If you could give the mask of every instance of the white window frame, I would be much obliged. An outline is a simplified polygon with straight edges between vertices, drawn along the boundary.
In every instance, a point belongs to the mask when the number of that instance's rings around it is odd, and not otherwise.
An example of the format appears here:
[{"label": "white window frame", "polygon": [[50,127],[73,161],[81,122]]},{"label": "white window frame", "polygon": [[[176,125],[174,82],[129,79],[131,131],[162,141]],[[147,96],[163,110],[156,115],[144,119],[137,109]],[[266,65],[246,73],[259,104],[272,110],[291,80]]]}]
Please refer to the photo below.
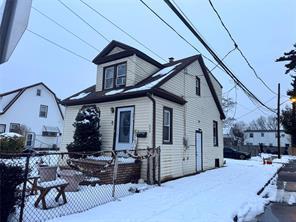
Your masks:
[{"label": "white window frame", "polygon": [[[48,106],[46,105],[42,105],[41,103],[39,110],[39,117],[43,118],[47,118],[48,114]],[[44,108],[45,106],[46,110],[44,113],[46,114],[44,116],[40,114],[42,114],[43,113],[41,109],[42,108]]]},{"label": "white window frame", "polygon": [[[118,64],[116,67],[116,78],[115,83],[116,81],[116,87],[118,87],[125,86],[126,82],[127,68],[127,64],[125,63],[120,63],[122,64]],[[124,74],[119,74],[119,67],[121,66],[123,65],[126,67],[124,68],[125,70]],[[122,83],[120,84],[118,84],[118,79],[123,79]]]},{"label": "white window frame", "polygon": [[[34,145],[35,136],[34,133],[27,133],[26,138],[26,144],[25,142],[26,146],[27,147],[33,147]],[[28,137],[29,135],[33,136],[31,138],[30,145],[28,145]]]},{"label": "white window frame", "polygon": [[[104,89],[110,89],[114,88],[114,82],[115,68],[114,66],[111,66],[104,68]],[[113,73],[112,74],[108,73],[113,77],[108,77],[107,79],[107,74],[108,76],[107,71],[109,69],[113,69]],[[107,87],[107,80],[112,80],[111,82],[111,86]]]},{"label": "white window frame", "polygon": [[[5,133],[6,129],[6,124],[0,124],[0,126],[4,127],[4,130],[3,128],[4,131],[0,131],[0,135],[1,133]],[[1,129],[1,128],[0,127],[0,129]]]},{"label": "white window frame", "polygon": [[41,89],[37,89],[36,92],[36,96],[41,96]]}]

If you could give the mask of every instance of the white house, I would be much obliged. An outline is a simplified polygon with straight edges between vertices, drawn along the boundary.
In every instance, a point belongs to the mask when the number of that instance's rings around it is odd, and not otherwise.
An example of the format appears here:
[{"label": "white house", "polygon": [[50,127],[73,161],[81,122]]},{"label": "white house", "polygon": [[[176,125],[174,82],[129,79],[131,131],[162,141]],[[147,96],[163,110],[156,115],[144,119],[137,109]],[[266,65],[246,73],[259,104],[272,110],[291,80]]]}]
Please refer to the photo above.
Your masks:
[{"label": "white house", "polygon": [[94,105],[101,111],[101,122],[102,146],[104,150],[111,150],[132,149],[134,135],[138,136],[137,143],[137,148],[144,149],[148,147],[160,147],[161,151],[160,166],[160,177],[162,181],[191,174],[223,165],[223,123],[224,115],[221,104],[222,87],[206,67],[201,56],[197,55],[174,61],[171,58],[169,63],[162,64],[136,49],[120,42],[111,41],[93,61],[97,68],[97,77],[96,84],[63,100],[61,104],[66,105],[64,130],[62,142],[62,149],[73,140],[73,134],[74,130],[73,123],[78,112],[84,105]]},{"label": "white house", "polygon": [[[277,131],[275,130],[246,130],[244,133],[244,145],[259,146],[257,145],[263,144],[264,146],[273,147],[277,147]],[[289,147],[291,143],[291,139],[290,135],[285,133],[284,130],[281,130],[280,133],[280,141],[281,147]]]},{"label": "white house", "polygon": [[59,148],[61,140],[61,135],[63,128],[63,115],[62,108],[59,103],[59,101],[54,92],[52,92],[44,83],[36,83],[38,84],[31,85],[8,92],[0,94],[0,133],[11,132],[21,132],[25,134],[26,138],[25,146],[28,148],[43,149]]}]

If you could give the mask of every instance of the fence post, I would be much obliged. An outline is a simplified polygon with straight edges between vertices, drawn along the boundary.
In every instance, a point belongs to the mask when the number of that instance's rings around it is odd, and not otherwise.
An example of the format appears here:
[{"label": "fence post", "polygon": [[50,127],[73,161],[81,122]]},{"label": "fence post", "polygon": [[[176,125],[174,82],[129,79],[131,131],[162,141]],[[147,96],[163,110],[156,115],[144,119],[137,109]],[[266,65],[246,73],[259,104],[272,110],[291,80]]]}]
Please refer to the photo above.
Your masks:
[{"label": "fence post", "polygon": [[21,206],[20,211],[19,222],[22,222],[23,220],[23,216],[25,204],[25,199],[26,191],[27,181],[29,169],[29,164],[30,156],[28,155],[26,159],[25,170],[24,175],[24,179],[22,192],[21,201]]},{"label": "fence post", "polygon": [[117,153],[115,155],[114,165],[113,176],[113,182],[112,193],[112,197],[115,198],[115,187],[117,175],[118,170],[118,166]]}]

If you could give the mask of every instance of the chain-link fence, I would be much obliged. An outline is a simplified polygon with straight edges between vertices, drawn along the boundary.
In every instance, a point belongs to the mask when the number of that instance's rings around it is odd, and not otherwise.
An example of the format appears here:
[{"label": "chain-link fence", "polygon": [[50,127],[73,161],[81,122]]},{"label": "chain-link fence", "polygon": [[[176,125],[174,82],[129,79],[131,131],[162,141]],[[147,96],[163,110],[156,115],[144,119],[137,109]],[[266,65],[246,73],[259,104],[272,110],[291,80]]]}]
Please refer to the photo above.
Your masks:
[{"label": "chain-link fence", "polygon": [[[106,203],[131,194],[141,192],[150,188],[154,183],[160,185],[159,172],[160,148],[148,148],[140,150],[104,151],[93,153],[46,153],[24,154],[0,154],[1,178],[1,199],[9,185],[15,178],[7,173],[2,173],[2,167],[17,167],[22,170],[20,174],[20,181],[14,191],[17,198],[15,205],[15,210],[8,216],[8,221],[44,221],[54,218],[85,211],[96,206]],[[6,212],[10,212],[11,207],[3,198],[0,208],[6,207]],[[1,210],[1,214],[5,211]]]}]

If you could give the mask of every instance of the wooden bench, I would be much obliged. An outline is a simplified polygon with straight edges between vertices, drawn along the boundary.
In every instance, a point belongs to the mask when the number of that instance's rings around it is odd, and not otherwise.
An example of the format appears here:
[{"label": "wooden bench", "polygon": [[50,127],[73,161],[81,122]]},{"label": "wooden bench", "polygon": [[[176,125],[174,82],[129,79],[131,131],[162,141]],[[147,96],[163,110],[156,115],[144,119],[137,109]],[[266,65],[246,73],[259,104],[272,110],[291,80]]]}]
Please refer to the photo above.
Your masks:
[{"label": "wooden bench", "polygon": [[38,190],[37,189],[37,182],[40,177],[41,176],[29,176],[27,179],[27,181],[31,186],[29,195],[36,195]]},{"label": "wooden bench", "polygon": [[45,182],[40,183],[36,185],[37,190],[40,190],[40,194],[35,203],[34,206],[37,208],[41,200],[42,202],[42,207],[43,209],[47,209],[46,202],[46,196],[49,192],[52,189],[56,189],[58,192],[57,196],[55,197],[55,201],[58,202],[58,200],[62,195],[63,203],[64,204],[68,203],[67,202],[65,193],[65,189],[68,184],[68,182],[62,179],[57,179],[57,180]]}]

